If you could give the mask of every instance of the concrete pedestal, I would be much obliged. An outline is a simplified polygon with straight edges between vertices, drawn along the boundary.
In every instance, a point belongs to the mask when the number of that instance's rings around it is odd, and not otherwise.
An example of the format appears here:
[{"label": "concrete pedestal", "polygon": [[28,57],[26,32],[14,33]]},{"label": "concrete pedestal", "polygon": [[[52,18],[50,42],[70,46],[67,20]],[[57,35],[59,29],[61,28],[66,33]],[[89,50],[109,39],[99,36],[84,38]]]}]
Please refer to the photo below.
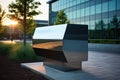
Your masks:
[{"label": "concrete pedestal", "polygon": [[43,62],[37,62],[33,63],[22,63],[21,66],[29,69],[32,71],[38,73],[36,74],[40,74],[44,76],[49,80],[80,80],[80,74],[78,73],[81,73],[80,70],[72,71],[68,72],[64,72],[54,68],[49,67],[44,65]]},{"label": "concrete pedestal", "polygon": [[66,62],[55,61],[57,60],[46,59],[48,60],[44,62],[44,65],[57,69],[63,71],[67,72],[68,71],[81,70],[82,68],[82,62],[73,62],[69,63],[71,62],[64,63]]}]

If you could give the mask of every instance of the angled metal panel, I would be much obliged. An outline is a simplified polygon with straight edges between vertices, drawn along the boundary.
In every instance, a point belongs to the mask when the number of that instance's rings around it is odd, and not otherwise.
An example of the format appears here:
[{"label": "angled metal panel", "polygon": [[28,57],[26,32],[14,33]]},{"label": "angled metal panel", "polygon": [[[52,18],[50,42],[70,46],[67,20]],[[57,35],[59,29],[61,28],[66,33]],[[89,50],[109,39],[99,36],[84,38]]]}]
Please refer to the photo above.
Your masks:
[{"label": "angled metal panel", "polygon": [[52,26],[42,27],[36,28],[35,33],[34,31],[33,39],[48,39],[51,40],[49,39],[53,40],[51,39],[56,40],[63,40],[63,39],[67,25],[68,24],[61,24],[63,25],[58,25]]},{"label": "angled metal panel", "polygon": [[88,60],[88,26],[86,25],[76,25],[70,24],[68,25],[67,26],[67,27],[63,41],[63,51],[66,58],[68,62],[77,62],[84,61]]}]

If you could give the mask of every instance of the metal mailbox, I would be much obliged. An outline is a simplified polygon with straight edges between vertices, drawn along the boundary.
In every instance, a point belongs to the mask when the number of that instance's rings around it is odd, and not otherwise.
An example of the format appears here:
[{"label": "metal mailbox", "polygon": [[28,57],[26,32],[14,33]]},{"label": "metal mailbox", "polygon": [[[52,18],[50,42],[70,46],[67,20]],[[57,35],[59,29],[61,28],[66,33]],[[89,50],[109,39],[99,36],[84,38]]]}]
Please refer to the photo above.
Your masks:
[{"label": "metal mailbox", "polygon": [[51,67],[61,70],[65,71],[69,71],[78,69],[82,69],[82,61],[87,61],[88,59],[88,26],[86,25],[70,24],[64,24],[60,25],[50,26],[36,28],[36,29],[33,36],[33,48],[36,54],[40,56],[45,57],[46,59],[44,63],[45,64]]}]

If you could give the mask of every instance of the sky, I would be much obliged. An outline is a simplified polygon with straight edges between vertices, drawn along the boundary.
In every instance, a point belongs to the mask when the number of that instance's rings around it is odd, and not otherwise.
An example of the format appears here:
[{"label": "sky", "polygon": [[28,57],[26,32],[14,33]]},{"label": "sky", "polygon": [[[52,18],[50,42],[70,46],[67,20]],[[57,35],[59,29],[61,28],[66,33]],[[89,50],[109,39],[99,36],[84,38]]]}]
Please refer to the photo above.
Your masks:
[{"label": "sky", "polygon": [[[41,20],[48,20],[48,4],[46,4],[46,1],[48,0],[34,0],[36,1],[40,1],[41,5],[40,5],[38,10],[39,10],[43,13],[39,15],[34,17],[34,19]],[[3,10],[4,8],[7,13],[8,11],[8,6],[12,1],[16,1],[14,0],[0,0],[0,5],[1,3]]]}]

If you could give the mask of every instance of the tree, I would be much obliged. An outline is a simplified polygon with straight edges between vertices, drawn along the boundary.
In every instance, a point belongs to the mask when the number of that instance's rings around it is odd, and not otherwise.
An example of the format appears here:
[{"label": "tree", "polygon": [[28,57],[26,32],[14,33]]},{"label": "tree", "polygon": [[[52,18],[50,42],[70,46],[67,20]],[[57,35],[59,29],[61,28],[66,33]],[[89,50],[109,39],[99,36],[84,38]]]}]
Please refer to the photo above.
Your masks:
[{"label": "tree", "polygon": [[103,20],[101,20],[95,23],[95,33],[97,33],[93,35],[96,36],[98,38],[105,38],[105,24]]},{"label": "tree", "polygon": [[[26,26],[27,24],[26,29],[26,34],[29,35],[33,34],[34,31],[36,27],[36,22],[32,19],[27,19],[26,22]],[[18,26],[19,24],[19,28],[22,32],[23,34],[24,32],[24,27],[20,27],[24,25],[21,25],[21,21],[20,20]]]},{"label": "tree", "polygon": [[98,30],[103,30],[105,25],[104,21],[102,20],[98,21],[98,23],[95,23],[95,29]]},{"label": "tree", "polygon": [[65,10],[60,10],[57,15],[56,20],[54,23],[54,25],[61,24],[69,23],[68,18],[67,20],[67,16],[64,11]]},{"label": "tree", "polygon": [[[34,30],[36,27],[36,22],[32,19],[31,18],[29,19],[30,18],[26,19],[26,26],[27,24],[26,29],[26,33],[27,35],[32,34],[33,34]],[[22,31],[20,32],[24,33],[23,21],[24,20],[17,17],[14,15],[8,14],[10,15],[8,15],[10,19],[18,22],[17,27]]]},{"label": "tree", "polygon": [[117,40],[119,29],[118,30],[119,25],[119,21],[116,15],[114,15],[113,18],[110,23],[111,25],[114,29],[114,31],[115,35],[114,35]]},{"label": "tree", "polygon": [[[21,18],[22,18],[22,22],[23,20],[22,25],[21,27],[25,28],[23,29],[24,35],[24,46],[26,43],[26,33],[28,32],[25,32],[30,30],[25,30],[29,28],[26,28],[26,19],[29,20],[31,21],[29,22],[33,21],[33,16],[35,16],[41,13],[38,9],[36,12],[36,8],[37,9],[40,4],[41,6],[41,3],[37,1],[37,2],[33,0],[16,0],[15,3],[13,1],[10,5],[9,3],[9,10],[10,12],[15,14],[16,17]],[[30,23],[30,24],[34,24],[32,23],[34,22]],[[29,26],[31,25],[28,26],[30,27],[33,25]],[[33,32],[32,30],[31,32]]]},{"label": "tree", "polygon": [[39,10],[35,10],[39,7],[40,4],[41,6],[41,3],[37,1],[36,3],[34,0],[15,0],[17,1],[11,3],[10,5],[9,3],[9,10],[10,12],[16,14],[14,15],[20,18],[22,17],[23,19],[24,15],[24,5],[25,1],[26,1],[26,18],[33,18],[33,16],[39,15],[41,12]]},{"label": "tree", "polygon": [[0,4],[0,33],[4,32],[5,28],[6,27],[2,25],[2,20],[3,20],[5,16],[5,12],[2,8]]}]

